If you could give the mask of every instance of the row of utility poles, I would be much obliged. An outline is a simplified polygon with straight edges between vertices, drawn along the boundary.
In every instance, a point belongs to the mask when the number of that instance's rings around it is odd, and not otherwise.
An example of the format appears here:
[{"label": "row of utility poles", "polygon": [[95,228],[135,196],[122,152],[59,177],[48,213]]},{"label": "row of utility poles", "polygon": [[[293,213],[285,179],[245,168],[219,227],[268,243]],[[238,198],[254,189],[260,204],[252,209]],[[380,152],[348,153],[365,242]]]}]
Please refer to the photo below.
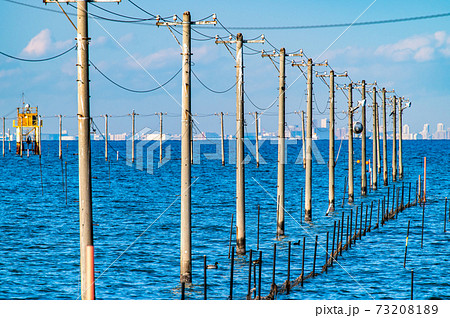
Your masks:
[{"label": "row of utility poles", "polygon": [[[88,1],[67,0],[63,2],[77,2],[77,26],[72,23],[77,32],[78,133],[79,175],[80,244],[81,299],[95,299],[93,256],[92,202],[90,135],[89,74],[89,45],[87,11]],[[184,12],[182,21],[166,22],[157,18],[157,26],[182,26],[182,78],[181,93],[182,97],[181,136],[181,210],[180,227],[181,231],[180,242],[180,282],[185,283],[192,283],[191,198],[192,131],[191,92],[191,26],[201,24],[217,24],[215,14],[212,21],[191,21],[190,12]],[[264,43],[264,37],[260,40],[245,40],[240,32],[234,39],[226,40],[216,39],[216,44],[236,44],[236,185],[236,253],[242,255],[246,253],[245,230],[245,214],[244,125],[244,74],[243,55],[244,43]],[[279,53],[261,55],[272,58],[276,56],[280,57],[279,80],[278,172],[277,179],[277,236],[284,236],[284,209],[285,115],[285,56],[301,56],[303,53],[289,55],[285,53],[285,49],[280,49]],[[305,182],[305,221],[312,221],[312,110],[313,66],[328,65],[313,62],[311,58],[301,63],[292,63],[292,66],[307,67],[307,87],[308,91],[306,125],[306,152],[304,156],[306,173]],[[330,134],[329,185],[330,189],[329,198],[330,207],[334,205],[334,144],[334,107],[334,71],[330,76]],[[365,155],[365,103],[362,104],[363,121],[362,194],[367,194]],[[132,161],[134,162],[134,147],[135,129],[134,120],[136,113],[132,111]],[[105,115],[105,160],[108,160],[107,149],[108,115]],[[349,84],[349,119],[355,109],[351,109],[351,92],[352,84]],[[60,117],[60,136],[59,155],[61,159],[61,132],[62,126]],[[349,121],[349,144],[350,144],[353,127]],[[362,81],[362,97],[365,101],[365,82]],[[223,113],[221,113],[221,132],[223,137]],[[55,2],[62,8],[56,0],[44,0],[45,3]],[[160,113],[160,130],[162,133],[162,113]],[[349,177],[349,202],[350,200],[350,175]],[[109,2],[121,2],[119,0],[110,0]],[[352,153],[349,146],[349,158]],[[97,2],[108,2],[104,0]]]}]

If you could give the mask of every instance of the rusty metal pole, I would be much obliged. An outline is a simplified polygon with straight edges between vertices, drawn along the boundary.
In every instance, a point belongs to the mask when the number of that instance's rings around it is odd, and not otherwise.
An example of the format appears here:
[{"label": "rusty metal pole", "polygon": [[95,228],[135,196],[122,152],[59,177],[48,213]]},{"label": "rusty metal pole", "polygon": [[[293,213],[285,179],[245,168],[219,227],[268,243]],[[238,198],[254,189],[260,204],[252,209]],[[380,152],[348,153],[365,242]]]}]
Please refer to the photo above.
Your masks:
[{"label": "rusty metal pole", "polygon": [[191,237],[191,127],[192,123],[191,118],[191,17],[190,12],[186,11],[183,15],[183,39],[182,54],[183,58],[182,67],[182,95],[181,150],[181,225],[180,248],[180,281],[190,284],[192,282]]},{"label": "rusty metal pole", "polygon": [[348,202],[350,203],[354,202],[354,188],[353,167],[353,121],[352,98],[352,89],[353,87],[351,82],[348,86]]},{"label": "rusty metal pole", "polygon": [[384,186],[388,186],[388,180],[387,159],[387,127],[386,106],[386,90],[384,87],[382,90],[382,102],[383,122],[383,174]]},{"label": "rusty metal pole", "polygon": [[281,47],[279,55],[279,105],[278,138],[278,158],[277,181],[277,196],[278,200],[277,223],[277,237],[284,235],[285,229],[284,205],[285,203],[285,132],[285,49]]},{"label": "rusty metal pole", "polygon": [[88,9],[88,2],[84,1],[77,1],[77,41],[78,95],[78,136],[79,180],[79,201],[80,223],[80,257],[81,279],[81,295],[82,299],[87,299],[86,291],[89,287],[87,277],[87,259],[86,254],[87,246],[93,246],[92,202],[91,167],[90,132],[90,111],[89,88],[89,52],[88,23],[87,11]]},{"label": "rusty metal pole", "polygon": [[313,82],[312,78],[313,68],[313,64],[312,59],[308,59],[307,66],[307,93],[308,91],[307,100],[307,118],[306,141],[306,160],[305,183],[305,221],[312,221],[312,209],[311,205],[312,185],[312,116],[312,96]]},{"label": "rusty metal pole", "polygon": [[108,138],[109,134],[108,131],[108,116],[109,115],[105,114],[105,161],[108,161]]},{"label": "rusty metal pole", "polygon": [[[361,134],[361,195],[366,197],[367,193],[367,186],[366,163],[366,134],[367,130],[366,123],[366,107],[365,103],[362,103],[361,108],[362,120],[363,130]],[[366,96],[366,85],[365,80],[362,80],[362,100],[365,100]]]},{"label": "rusty metal pole", "polygon": [[397,179],[397,152],[396,140],[397,128],[397,124],[396,115],[397,111],[396,110],[397,100],[395,94],[393,97],[393,140],[392,161],[392,175],[394,183]]}]

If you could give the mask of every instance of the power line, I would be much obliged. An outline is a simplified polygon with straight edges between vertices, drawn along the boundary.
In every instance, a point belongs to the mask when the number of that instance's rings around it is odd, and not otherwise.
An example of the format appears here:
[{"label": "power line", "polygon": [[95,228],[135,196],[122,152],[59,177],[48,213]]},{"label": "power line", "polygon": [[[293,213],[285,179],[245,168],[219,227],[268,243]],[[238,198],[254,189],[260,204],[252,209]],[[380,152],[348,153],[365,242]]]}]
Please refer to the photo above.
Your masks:
[{"label": "power line", "polygon": [[[404,18],[392,19],[381,20],[350,23],[323,24],[317,25],[288,26],[238,26],[228,27],[227,31],[231,33],[229,30],[237,29],[242,30],[275,30],[298,29],[309,29],[328,28],[341,27],[356,26],[371,25],[380,24],[395,23],[413,21],[446,17],[450,16],[450,12],[445,13],[429,15]],[[204,28],[209,28],[205,26]]]},{"label": "power line", "polygon": [[159,89],[163,87],[170,82],[181,72],[182,68],[181,68],[168,80],[164,83],[154,88],[146,90],[136,90],[125,87],[117,83],[104,74],[92,61],[89,61],[92,66],[105,78],[110,82],[120,88],[130,92],[137,93],[148,93]]},{"label": "power line", "polygon": [[225,93],[229,91],[234,87],[236,86],[236,82],[229,88],[225,90],[221,91],[217,91],[210,88],[205,85],[199,78],[192,69],[191,71],[194,76],[200,83],[200,84],[208,90],[214,93],[220,94]]},{"label": "power line", "polygon": [[10,55],[0,51],[0,54],[10,58],[13,59],[26,62],[43,62],[58,58],[59,57],[64,55],[76,48],[76,45],[73,46],[67,50],[57,55],[51,57],[40,59],[27,59],[14,56]]},{"label": "power line", "polygon": [[[235,36],[230,30],[236,29],[237,30],[275,30],[298,29],[309,29],[328,28],[352,26],[358,26],[382,24],[405,22],[429,19],[441,18],[450,16],[450,11],[445,13],[412,17],[405,18],[391,19],[371,21],[351,23],[324,24],[318,25],[287,26],[238,26],[226,27],[217,19],[218,24],[231,35]],[[60,11],[28,4],[12,0],[2,0],[4,1],[40,10],[62,14]],[[144,19],[134,19],[134,21],[115,20],[99,16],[96,16],[97,18],[107,20],[114,22],[133,23],[138,23],[144,21]],[[130,0],[127,0],[132,4],[142,11],[152,16],[154,18],[146,20],[153,20],[156,16],[143,9]],[[202,26],[205,29],[211,29],[214,27]],[[73,13],[68,13],[68,15],[77,16]],[[156,26],[153,24],[140,23],[148,25]]]}]

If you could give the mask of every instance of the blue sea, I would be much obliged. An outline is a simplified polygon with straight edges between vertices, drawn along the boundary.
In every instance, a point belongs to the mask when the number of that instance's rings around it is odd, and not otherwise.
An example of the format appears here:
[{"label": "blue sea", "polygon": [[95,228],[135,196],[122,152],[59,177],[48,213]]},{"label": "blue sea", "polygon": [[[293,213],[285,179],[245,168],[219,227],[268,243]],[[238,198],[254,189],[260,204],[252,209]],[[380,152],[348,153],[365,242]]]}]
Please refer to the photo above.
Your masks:
[{"label": "blue sea", "polygon": [[[138,146],[136,162],[132,164],[126,161],[127,147],[125,141],[110,142],[109,161],[105,161],[103,141],[92,141],[92,172],[96,291],[96,299],[180,299],[179,267],[180,213],[180,141],[164,141],[164,162],[159,165],[159,141],[147,142]],[[427,196],[422,241],[422,206],[415,206],[407,209],[381,227],[371,231],[343,254],[328,272],[304,281],[304,287],[294,287],[289,294],[279,294],[276,299],[364,299],[410,299],[411,270],[414,270],[414,299],[450,299],[450,222],[444,234],[444,204],[450,188],[450,140],[405,140],[403,146],[404,178],[393,183],[391,177],[391,140],[388,147],[389,183],[391,197],[393,185],[404,188],[407,202],[411,183],[411,202],[415,199],[416,181],[423,172],[423,158],[427,157]],[[20,157],[8,152],[0,160],[0,282],[0,299],[76,299],[80,297],[78,183],[78,145],[76,141],[63,141],[63,160],[58,159],[58,141],[43,141],[41,157],[34,155]],[[262,296],[268,296],[272,282],[273,244],[277,243],[276,284],[281,285],[287,278],[288,241],[297,242],[306,236],[305,275],[312,271],[315,235],[318,236],[316,271],[320,271],[325,262],[326,232],[332,236],[334,223],[362,204],[373,204],[372,226],[377,222],[378,203],[389,192],[378,175],[378,189],[361,198],[360,191],[360,141],[355,139],[355,204],[342,203],[347,172],[347,141],[336,141],[336,154],[340,148],[336,166],[336,211],[326,216],[328,201],[328,141],[315,141],[318,150],[313,162],[312,203],[313,222],[307,224],[302,220],[304,171],[301,161],[301,140],[287,145],[285,238],[276,239],[276,208],[277,142],[260,142],[261,165],[257,167],[251,148],[247,149],[248,161],[245,167],[246,183],[246,220],[247,250],[257,250],[257,212],[260,205],[260,230],[259,247],[262,252]],[[203,140],[192,168],[192,246],[193,284],[186,288],[186,299],[203,299],[203,255],[207,256],[207,264],[218,262],[218,269],[208,269],[208,299],[227,299],[230,292],[230,261],[228,257],[231,215],[235,213],[235,172],[233,142],[225,141],[226,165],[222,166],[217,141]],[[233,299],[245,299],[247,294],[248,252],[246,256],[235,256]],[[292,244],[290,281],[301,274],[302,254],[301,245]],[[408,220],[411,222],[406,269],[403,265]],[[371,143],[369,139],[367,159],[371,158]],[[232,245],[235,241],[234,225]]]}]

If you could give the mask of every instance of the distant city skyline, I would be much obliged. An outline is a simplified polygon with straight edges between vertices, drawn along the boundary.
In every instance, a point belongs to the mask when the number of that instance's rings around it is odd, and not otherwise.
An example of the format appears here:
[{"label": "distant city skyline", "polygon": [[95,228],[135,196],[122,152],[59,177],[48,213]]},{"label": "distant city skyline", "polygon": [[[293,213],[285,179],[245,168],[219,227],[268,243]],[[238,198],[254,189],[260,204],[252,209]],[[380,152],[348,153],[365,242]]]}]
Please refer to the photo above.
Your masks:
[{"label": "distant city skyline", "polygon": [[[346,1],[291,1],[288,8],[273,1],[187,1],[154,2],[135,0],[137,4],[149,12],[171,17],[189,10],[194,21],[215,13],[221,24],[212,27],[199,26],[193,27],[192,54],[192,111],[199,131],[219,132],[218,118],[214,113],[235,113],[235,89],[231,88],[235,82],[235,61],[226,48],[215,44],[215,35],[226,38],[241,31],[246,39],[259,38],[264,33],[266,44],[248,44],[244,47],[245,83],[245,113],[262,112],[262,129],[271,133],[277,129],[278,72],[269,60],[261,58],[261,49],[267,52],[284,47],[288,53],[302,49],[306,56],[291,58],[299,61],[309,56],[317,63],[328,59],[329,67],[315,67],[314,72],[329,72],[331,67],[338,73],[348,72],[349,78],[336,78],[336,85],[365,80],[368,84],[376,81],[380,89],[395,90],[395,94],[409,98],[413,106],[404,112],[404,121],[413,133],[419,133],[427,122],[434,128],[439,123],[450,124],[450,93],[448,68],[450,63],[450,17],[346,27],[306,28],[318,25],[387,20],[439,14],[450,11],[449,2],[441,0],[425,3],[420,0],[396,1],[380,0]],[[103,9],[129,17],[152,18],[146,13],[138,9],[126,0],[119,4],[103,3],[99,7],[89,4],[89,12],[93,14],[89,20],[91,114],[96,124],[103,127],[101,115],[111,114],[110,133],[115,134],[130,133],[130,118],[125,116],[133,110],[142,115],[136,118],[136,129],[147,127],[157,130],[159,126],[154,112],[167,112],[163,128],[167,134],[179,134],[181,130],[181,76],[179,72],[182,62],[178,43],[166,28],[157,28],[154,20],[143,23],[127,23],[113,22],[121,19]],[[21,103],[23,92],[25,102],[38,107],[44,117],[44,132],[58,131],[57,115],[64,114],[63,124],[69,135],[77,135],[77,89],[76,52],[73,48],[65,55],[50,61],[30,63],[0,55],[0,117],[9,117]],[[55,4],[44,5],[41,1],[19,0],[1,2],[0,16],[6,27],[0,30],[2,41],[0,52],[23,59],[37,60],[55,56],[74,47],[76,34],[74,28]],[[298,125],[300,119],[296,112],[306,109],[305,80],[300,70],[287,63],[286,68],[286,125]],[[328,86],[314,76],[314,119],[322,119],[328,112]],[[345,112],[347,108],[346,93],[341,90],[335,92],[337,128],[346,127]],[[164,88],[145,93],[137,93],[124,90],[107,80],[99,70],[114,82],[133,90],[150,90],[174,77]],[[235,133],[236,125],[234,116],[225,117],[225,132],[229,135]],[[64,8],[71,18],[77,10],[66,4]],[[356,88],[353,95],[354,105],[362,96]],[[253,122],[247,113],[246,117],[249,133]],[[179,28],[175,27],[174,34],[180,42]],[[368,99],[371,104],[371,92],[367,91]],[[299,28],[278,28],[298,25]],[[7,119],[7,128],[12,120]]]}]

